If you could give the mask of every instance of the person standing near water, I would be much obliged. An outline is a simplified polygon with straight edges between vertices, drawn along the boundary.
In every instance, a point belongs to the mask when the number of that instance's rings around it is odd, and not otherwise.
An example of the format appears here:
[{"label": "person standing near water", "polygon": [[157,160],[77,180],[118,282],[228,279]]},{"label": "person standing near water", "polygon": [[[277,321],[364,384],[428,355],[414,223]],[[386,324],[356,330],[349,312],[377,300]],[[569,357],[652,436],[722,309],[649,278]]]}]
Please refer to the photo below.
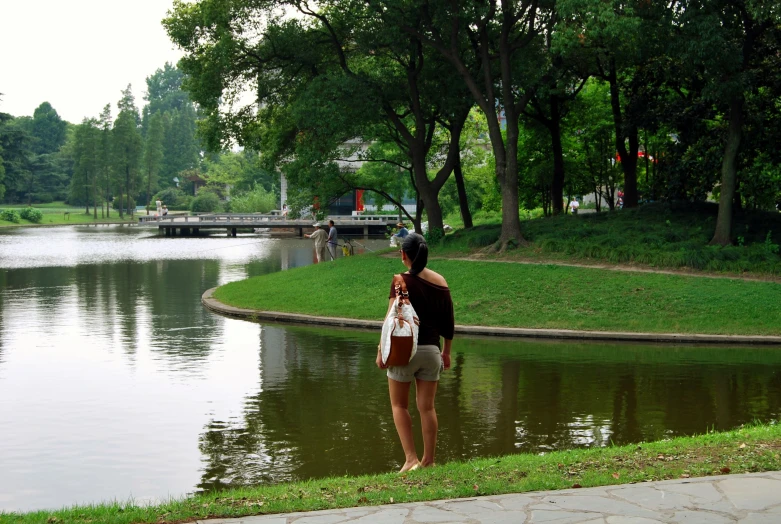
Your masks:
[{"label": "person standing near water", "polygon": [[318,264],[326,259],[326,244],[328,235],[321,227],[321,223],[316,223],[312,226],[316,228],[312,234],[305,234],[304,237],[313,239],[315,243],[314,245]]},{"label": "person standing near water", "polygon": [[158,198],[155,203],[158,217],[162,215],[162,207],[163,205],[162,201]]},{"label": "person standing near water", "polygon": [[[420,320],[417,350],[408,365],[387,367],[383,364],[381,349],[379,345],[376,360],[377,367],[387,370],[387,375],[394,422],[405,454],[405,462],[400,471],[404,472],[434,465],[438,423],[435,407],[435,397],[441,371],[449,369],[451,365],[451,351],[454,334],[454,317],[452,300],[447,282],[440,274],[426,268],[428,252],[427,244],[421,235],[411,232],[404,240],[400,251],[402,263],[409,269],[406,273],[401,274],[409,294],[409,300]],[[424,446],[422,459],[418,459],[413,437],[411,416],[408,409],[410,385],[414,379],[416,386],[416,402],[420,416]],[[396,296],[395,286],[391,283],[389,310],[393,307]],[[444,341],[440,350],[440,336]]]},{"label": "person standing near water", "polygon": [[332,261],[334,261],[336,257],[336,249],[338,242],[338,233],[333,220],[329,220],[329,229],[327,245],[330,256]]}]

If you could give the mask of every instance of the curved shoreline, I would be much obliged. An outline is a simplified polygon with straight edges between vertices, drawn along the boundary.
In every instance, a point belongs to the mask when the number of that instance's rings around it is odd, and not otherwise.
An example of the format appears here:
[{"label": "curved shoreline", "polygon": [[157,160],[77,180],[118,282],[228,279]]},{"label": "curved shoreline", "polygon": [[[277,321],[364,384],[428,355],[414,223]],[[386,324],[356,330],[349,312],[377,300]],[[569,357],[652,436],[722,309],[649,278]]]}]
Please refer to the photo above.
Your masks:
[{"label": "curved shoreline", "polygon": [[[642,333],[533,328],[518,328],[456,325],[455,333],[460,335],[477,336],[488,336],[504,338],[527,338],[592,341],[633,342],[643,342],[677,344],[750,345],[781,346],[781,336],[710,335],[703,334],[653,333]],[[383,322],[336,317],[329,317],[291,313],[245,309],[227,305],[214,298],[213,293],[217,287],[206,290],[202,295],[202,304],[210,311],[227,316],[246,320],[257,321],[263,320],[284,323],[328,326],[372,330],[380,330]]]}]

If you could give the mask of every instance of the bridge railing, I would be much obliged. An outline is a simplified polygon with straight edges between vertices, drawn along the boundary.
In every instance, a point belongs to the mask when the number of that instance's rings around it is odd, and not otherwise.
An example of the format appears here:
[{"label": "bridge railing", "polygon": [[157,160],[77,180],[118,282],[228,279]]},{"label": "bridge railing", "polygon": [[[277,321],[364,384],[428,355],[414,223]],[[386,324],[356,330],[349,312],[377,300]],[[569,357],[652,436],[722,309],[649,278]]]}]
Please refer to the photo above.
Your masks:
[{"label": "bridge railing", "polygon": [[[184,223],[197,227],[198,223],[223,224],[227,226],[240,226],[244,224],[257,226],[261,223],[266,222],[281,223],[295,227],[307,227],[312,225],[314,221],[312,218],[294,219],[276,214],[246,213],[201,213],[192,215],[182,214],[170,214],[164,217],[146,216],[139,217],[139,223],[174,224]],[[394,217],[386,215],[357,215],[355,216],[330,216],[323,220],[323,224],[332,219],[338,225],[374,224],[378,225],[395,221]]]}]

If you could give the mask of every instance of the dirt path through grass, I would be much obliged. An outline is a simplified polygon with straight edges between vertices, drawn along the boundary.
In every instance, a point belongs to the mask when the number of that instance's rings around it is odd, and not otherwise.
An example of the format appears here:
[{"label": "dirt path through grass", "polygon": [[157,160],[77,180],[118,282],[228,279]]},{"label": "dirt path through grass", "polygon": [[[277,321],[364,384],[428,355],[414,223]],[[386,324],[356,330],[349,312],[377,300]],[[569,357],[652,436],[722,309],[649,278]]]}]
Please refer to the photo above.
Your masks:
[{"label": "dirt path through grass", "polygon": [[[568,262],[552,259],[502,259],[492,258],[480,255],[473,255],[466,257],[432,256],[430,260],[454,260],[472,262],[485,262],[532,265],[552,265],[581,268],[600,269],[613,271],[662,274],[680,276],[688,276],[706,278],[751,281],[781,283],[781,277],[770,275],[728,275],[694,270],[680,269],[682,270],[662,269],[625,265],[606,264],[601,262],[589,263],[582,263]],[[384,256],[394,259],[397,255],[393,253]]]}]

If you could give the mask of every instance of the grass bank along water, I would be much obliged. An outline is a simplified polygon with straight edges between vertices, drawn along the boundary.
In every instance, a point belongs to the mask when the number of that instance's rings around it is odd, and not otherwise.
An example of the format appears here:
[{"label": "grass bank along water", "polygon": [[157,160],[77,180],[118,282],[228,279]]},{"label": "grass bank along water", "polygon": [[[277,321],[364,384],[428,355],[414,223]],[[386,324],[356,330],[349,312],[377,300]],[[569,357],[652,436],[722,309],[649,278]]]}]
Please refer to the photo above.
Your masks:
[{"label": "grass bank along water", "polygon": [[[431,260],[430,267],[444,275],[452,290],[457,324],[483,326],[661,333],[690,333],[736,335],[781,335],[781,285],[776,283],[645,273],[636,273],[551,265],[505,264],[457,260]],[[310,266],[227,284],[214,291],[214,298],[225,304],[246,309],[371,320],[380,320],[384,316],[392,274],[404,269],[400,261],[376,255],[342,258],[336,263]]]},{"label": "grass bank along water", "polygon": [[239,489],[203,494],[146,507],[129,503],[110,503],[20,514],[0,513],[0,524],[85,524],[175,523],[207,518],[240,516],[420,501],[579,487],[588,487],[680,478],[777,470],[781,469],[781,424],[753,426],[725,432],[617,447],[552,452],[548,454],[522,454],[452,463],[403,475],[394,473],[354,477],[337,477]]},{"label": "grass bank along water", "polygon": [[0,215],[0,228],[7,227],[64,225],[74,225],[137,222],[135,217],[132,221],[128,215],[121,219],[118,211],[111,209],[111,217],[101,217],[100,209],[96,219],[93,213],[86,214],[83,207],[71,207],[57,201],[57,203],[32,205],[32,208],[41,212],[42,218],[37,222],[26,219],[18,215],[28,206],[22,205],[0,205],[0,211],[12,211],[16,213],[16,222],[4,219]]}]

